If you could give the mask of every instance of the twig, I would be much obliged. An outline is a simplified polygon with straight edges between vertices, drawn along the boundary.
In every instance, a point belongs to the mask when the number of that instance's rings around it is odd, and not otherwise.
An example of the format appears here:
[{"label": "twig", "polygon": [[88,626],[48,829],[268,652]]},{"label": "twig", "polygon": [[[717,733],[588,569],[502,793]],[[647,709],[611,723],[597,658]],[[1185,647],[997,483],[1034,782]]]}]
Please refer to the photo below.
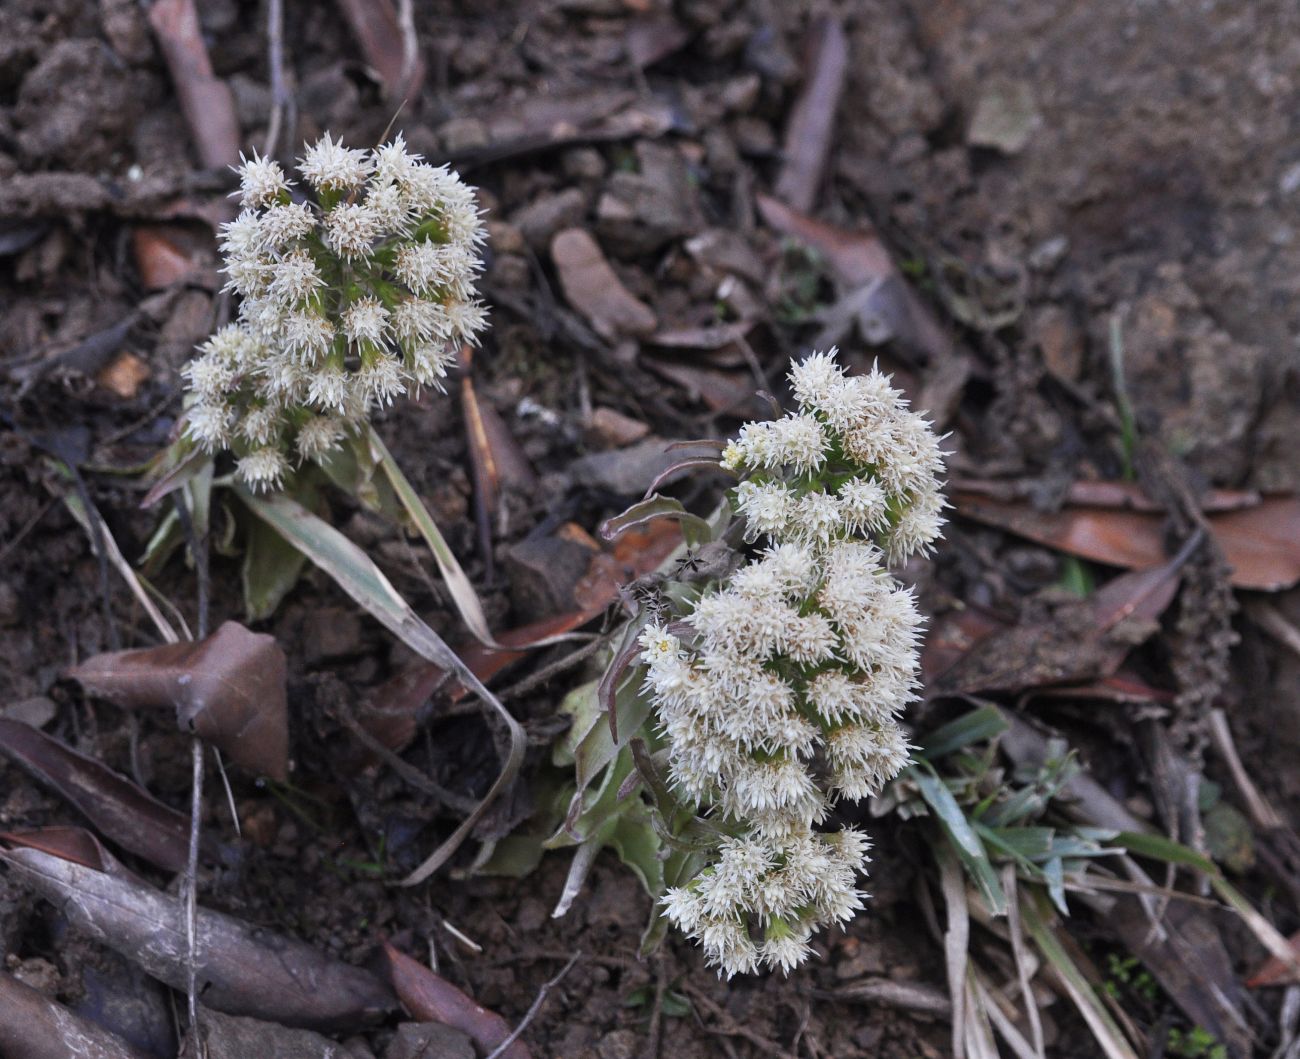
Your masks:
[{"label": "twig", "polygon": [[519,697],[546,683],[558,675],[576,666],[602,648],[608,641],[607,637],[598,635],[593,637],[589,642],[504,689],[497,696],[504,702]]},{"label": "twig", "polygon": [[1260,793],[1246,771],[1237,752],[1225,713],[1221,708],[1213,708],[1209,715],[1209,726],[1211,738],[1224,761],[1256,827],[1264,831],[1271,831],[1286,826],[1281,817]]},{"label": "twig", "polygon": [[577,951],[554,977],[542,985],[533,1003],[523,1018],[509,1035],[488,1055],[485,1059],[500,1059],[514,1043],[539,1012],[550,991],[566,976],[582,955],[581,951]]},{"label": "twig", "polygon": [[403,96],[408,95],[413,84],[418,55],[418,39],[414,22],[414,0],[400,0],[398,15],[398,19],[402,42],[403,53],[400,80],[400,90]]},{"label": "twig", "polygon": [[1300,656],[1300,631],[1274,606],[1262,600],[1256,599],[1247,602],[1242,609],[1258,626],[1281,644]]},{"label": "twig", "polygon": [[189,846],[184,882],[186,933],[187,1006],[191,1029],[197,1035],[197,881],[204,774],[203,743],[196,734],[191,739],[192,775]]},{"label": "twig", "polygon": [[721,1035],[739,1037],[748,1041],[765,1054],[774,1055],[784,1059],[799,1059],[783,1048],[737,1021],[709,997],[689,983],[683,983],[682,987],[698,1005],[704,1008],[717,1022],[717,1026],[704,1028]]},{"label": "twig", "polygon": [[292,137],[296,119],[293,96],[287,89],[284,76],[283,27],[284,23],[283,0],[268,0],[267,23],[268,51],[268,61],[271,84],[272,106],[263,155],[268,158],[275,158],[282,125],[288,125]]},{"label": "twig", "polygon": [[645,1059],[658,1059],[662,1029],[663,1005],[667,984],[662,949],[657,955],[656,962],[654,1000],[650,1016],[649,1027],[646,1044],[643,1054]]},{"label": "twig", "polygon": [[475,799],[458,794],[443,787],[430,779],[423,773],[408,763],[364,728],[346,703],[338,702],[335,711],[341,723],[366,749],[377,756],[404,780],[412,786],[457,812],[464,813],[472,812],[478,803]]}]

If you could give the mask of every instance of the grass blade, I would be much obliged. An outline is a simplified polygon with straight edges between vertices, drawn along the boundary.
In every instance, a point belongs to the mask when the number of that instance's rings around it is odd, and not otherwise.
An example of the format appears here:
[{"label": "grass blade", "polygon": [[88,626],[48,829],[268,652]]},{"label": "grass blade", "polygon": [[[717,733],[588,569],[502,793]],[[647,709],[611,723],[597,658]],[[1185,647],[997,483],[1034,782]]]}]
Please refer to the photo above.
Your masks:
[{"label": "grass blade", "polygon": [[476,638],[488,647],[501,648],[491,634],[478,594],[425,506],[373,427],[367,427],[367,439],[378,465],[382,468],[398,499],[432,552],[444,582],[462,619]]},{"label": "grass blade", "polygon": [[1137,1059],[1137,1055],[1079,967],[1070,957],[1055,935],[1053,928],[1045,918],[1031,894],[1026,894],[1029,898],[1021,909],[1022,922],[1042,955],[1056,972],[1056,976],[1090,1029],[1108,1059]]},{"label": "grass blade", "polygon": [[453,674],[498,715],[509,731],[509,751],[500,773],[480,803],[448,839],[400,884],[413,887],[427,878],[451,857],[492,803],[514,782],[524,758],[525,734],[518,722],[434,631],[421,620],[369,557],[343,534],[284,494],[261,499],[239,486],[238,493],[251,512],[262,519],[335,580],[349,596],[422,657]]}]

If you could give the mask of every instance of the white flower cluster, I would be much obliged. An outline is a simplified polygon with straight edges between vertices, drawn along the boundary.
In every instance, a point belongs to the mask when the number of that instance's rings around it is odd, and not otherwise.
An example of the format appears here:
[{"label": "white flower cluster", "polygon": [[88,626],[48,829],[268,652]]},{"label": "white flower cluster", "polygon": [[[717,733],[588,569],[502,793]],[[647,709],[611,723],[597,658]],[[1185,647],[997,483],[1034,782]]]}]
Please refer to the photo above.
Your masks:
[{"label": "white flower cluster", "polygon": [[850,919],[863,903],[855,882],[865,865],[868,840],[850,828],[831,835],[816,830],[837,800],[873,796],[906,765],[910,750],[897,716],[915,697],[920,619],[912,594],[890,575],[886,562],[927,548],[939,534],[943,503],[936,475],[942,466],[937,440],[923,419],[908,410],[883,375],[848,378],[834,361],[834,351],[796,364],[791,377],[801,411],[774,423],[748,424],[724,453],[723,463],[745,475],[735,495],[751,539],[767,538],[767,547],[716,591],[700,597],[679,626],[649,625],[640,638],[646,681],[667,746],[672,783],[689,802],[721,815],[741,836],[723,842],[715,860],[687,885],[667,892],[664,914],[703,945],[707,957],[729,976],[766,967],[788,970],[805,959],[814,930]]},{"label": "white flower cluster", "polygon": [[401,136],[374,150],[350,150],[326,135],[300,158],[298,168],[316,201],[294,201],[291,183],[275,161],[254,156],[239,167],[243,212],[221,229],[227,289],[241,296],[238,321],[215,333],[185,370],[193,400],[187,413],[187,435],[209,452],[228,448],[237,455],[240,478],[253,489],[278,488],[295,461],[321,459],[368,416],[372,407],[425,384],[439,386],[461,343],[473,341],[486,322],[483,307],[474,295],[483,233],[472,190],[450,169],[428,165],[407,151]]}]

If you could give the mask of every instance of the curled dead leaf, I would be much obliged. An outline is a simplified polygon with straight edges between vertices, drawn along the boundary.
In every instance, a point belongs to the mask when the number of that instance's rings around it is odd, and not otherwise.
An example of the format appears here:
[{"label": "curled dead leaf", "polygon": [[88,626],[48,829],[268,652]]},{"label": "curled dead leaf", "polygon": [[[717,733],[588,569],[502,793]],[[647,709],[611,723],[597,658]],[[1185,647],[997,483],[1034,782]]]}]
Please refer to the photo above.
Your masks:
[{"label": "curled dead leaf", "polygon": [[[163,804],[130,780],[29,725],[14,720],[0,719],[0,753],[15,761],[38,780],[50,786],[77,808],[109,841],[169,871],[182,871],[187,861],[189,818]],[[204,856],[215,860],[215,849],[205,842]]]},{"label": "curled dead leaf", "polygon": [[128,709],[175,708],[178,727],[193,732],[221,749],[232,761],[253,772],[284,782],[288,775],[288,741],[285,655],[271,635],[254,633],[235,622],[226,622],[205,640],[96,655],[70,670],[67,675],[81,683],[87,692]]},{"label": "curled dead leaf", "polygon": [[[501,1016],[481,1006],[457,987],[386,942],[383,951],[388,978],[404,1007],[417,1019],[442,1023],[463,1031],[486,1051],[492,1051],[503,1043],[512,1029]],[[530,1059],[531,1053],[522,1040],[515,1040],[503,1054],[502,1059]]]},{"label": "curled dead leaf", "polygon": [[6,973],[0,972],[0,1055],[36,1059],[151,1059],[148,1055],[96,1024],[75,1014],[62,1005]]}]

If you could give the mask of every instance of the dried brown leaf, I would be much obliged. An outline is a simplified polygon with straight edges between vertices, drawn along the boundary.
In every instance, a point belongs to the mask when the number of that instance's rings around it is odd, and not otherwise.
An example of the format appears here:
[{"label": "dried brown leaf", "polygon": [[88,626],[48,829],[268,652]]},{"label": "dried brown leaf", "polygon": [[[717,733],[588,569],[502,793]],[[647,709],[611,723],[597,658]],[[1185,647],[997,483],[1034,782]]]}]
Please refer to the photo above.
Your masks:
[{"label": "dried brown leaf", "polygon": [[777,194],[794,208],[805,212],[812,209],[824,177],[826,162],[829,156],[836,114],[847,78],[849,53],[847,38],[840,20],[829,16],[818,19],[811,27],[804,85],[790,113],[784,140],[784,158],[776,186]]},{"label": "dried brown leaf", "polygon": [[388,98],[394,102],[417,97],[426,72],[423,61],[417,56],[409,77],[404,77],[405,59],[405,47],[397,14],[390,0],[338,0],[338,5],[361,49],[366,62],[376,73]]},{"label": "dried brown leaf", "polygon": [[[189,818],[164,805],[130,780],[34,728],[17,721],[0,718],[0,751],[41,781],[51,786],[83,813],[101,834],[117,845],[169,871],[182,871],[187,861]],[[209,846],[206,854],[211,857],[214,850]]]},{"label": "dried brown leaf", "polygon": [[[249,1015],[289,1025],[325,1030],[350,1030],[380,1018],[393,1009],[396,1000],[384,984],[369,972],[335,960],[298,941],[266,931],[222,913],[200,908],[197,913],[195,960],[199,995],[206,1006],[229,1014]],[[8,866],[12,875],[56,905],[69,920],[164,983],[183,991],[188,981],[184,902],[130,877],[103,872],[31,848],[0,851],[0,861]]]},{"label": "dried brown leaf", "polygon": [[92,657],[69,671],[68,676],[79,681],[88,692],[128,709],[174,708],[180,729],[191,731],[220,748],[231,760],[249,770],[283,782],[288,776],[288,741],[285,656],[272,636],[254,633],[235,622],[226,622],[206,639],[151,648],[107,653]]},{"label": "dried brown leaf", "polygon": [[629,292],[612,269],[596,241],[585,229],[571,228],[558,232],[552,239],[550,250],[566,300],[586,318],[596,332],[609,341],[622,336],[648,335],[657,328],[657,319],[653,311]]},{"label": "dried brown leaf", "polygon": [[5,973],[0,972],[0,1055],[17,1059],[151,1059],[148,1055],[98,1025],[75,1014],[60,1004]]},{"label": "dried brown leaf", "polygon": [[148,9],[148,16],[172,78],[182,110],[204,166],[212,170],[234,165],[239,162],[241,135],[232,92],[229,86],[214,74],[207,51],[193,0],[156,0]]},{"label": "dried brown leaf", "polygon": [[891,337],[919,352],[940,367],[963,359],[945,330],[900,273],[878,233],[871,227],[848,231],[797,212],[775,198],[760,194],[755,199],[766,225],[802,242],[824,255],[836,279],[843,298],[851,299],[864,333],[879,342]]},{"label": "dried brown leaf", "polygon": [[[979,522],[996,527],[1066,553],[1110,565],[1143,570],[1164,563],[1163,516],[1153,512],[1074,506],[1055,512],[1040,512],[1023,503],[1003,501],[959,491],[952,497],[958,513]],[[1300,497],[1278,496],[1264,498],[1254,506],[1208,514],[1211,531],[1232,570],[1230,579],[1236,587],[1277,591],[1300,582]]]},{"label": "dried brown leaf", "polygon": [[[511,1028],[501,1016],[482,1007],[458,988],[418,962],[386,943],[383,948],[389,980],[405,1008],[415,1018],[449,1025],[467,1034],[484,1050],[491,1051],[503,1043],[510,1034]],[[531,1053],[522,1040],[516,1040],[503,1054],[503,1059],[530,1059]]]}]

